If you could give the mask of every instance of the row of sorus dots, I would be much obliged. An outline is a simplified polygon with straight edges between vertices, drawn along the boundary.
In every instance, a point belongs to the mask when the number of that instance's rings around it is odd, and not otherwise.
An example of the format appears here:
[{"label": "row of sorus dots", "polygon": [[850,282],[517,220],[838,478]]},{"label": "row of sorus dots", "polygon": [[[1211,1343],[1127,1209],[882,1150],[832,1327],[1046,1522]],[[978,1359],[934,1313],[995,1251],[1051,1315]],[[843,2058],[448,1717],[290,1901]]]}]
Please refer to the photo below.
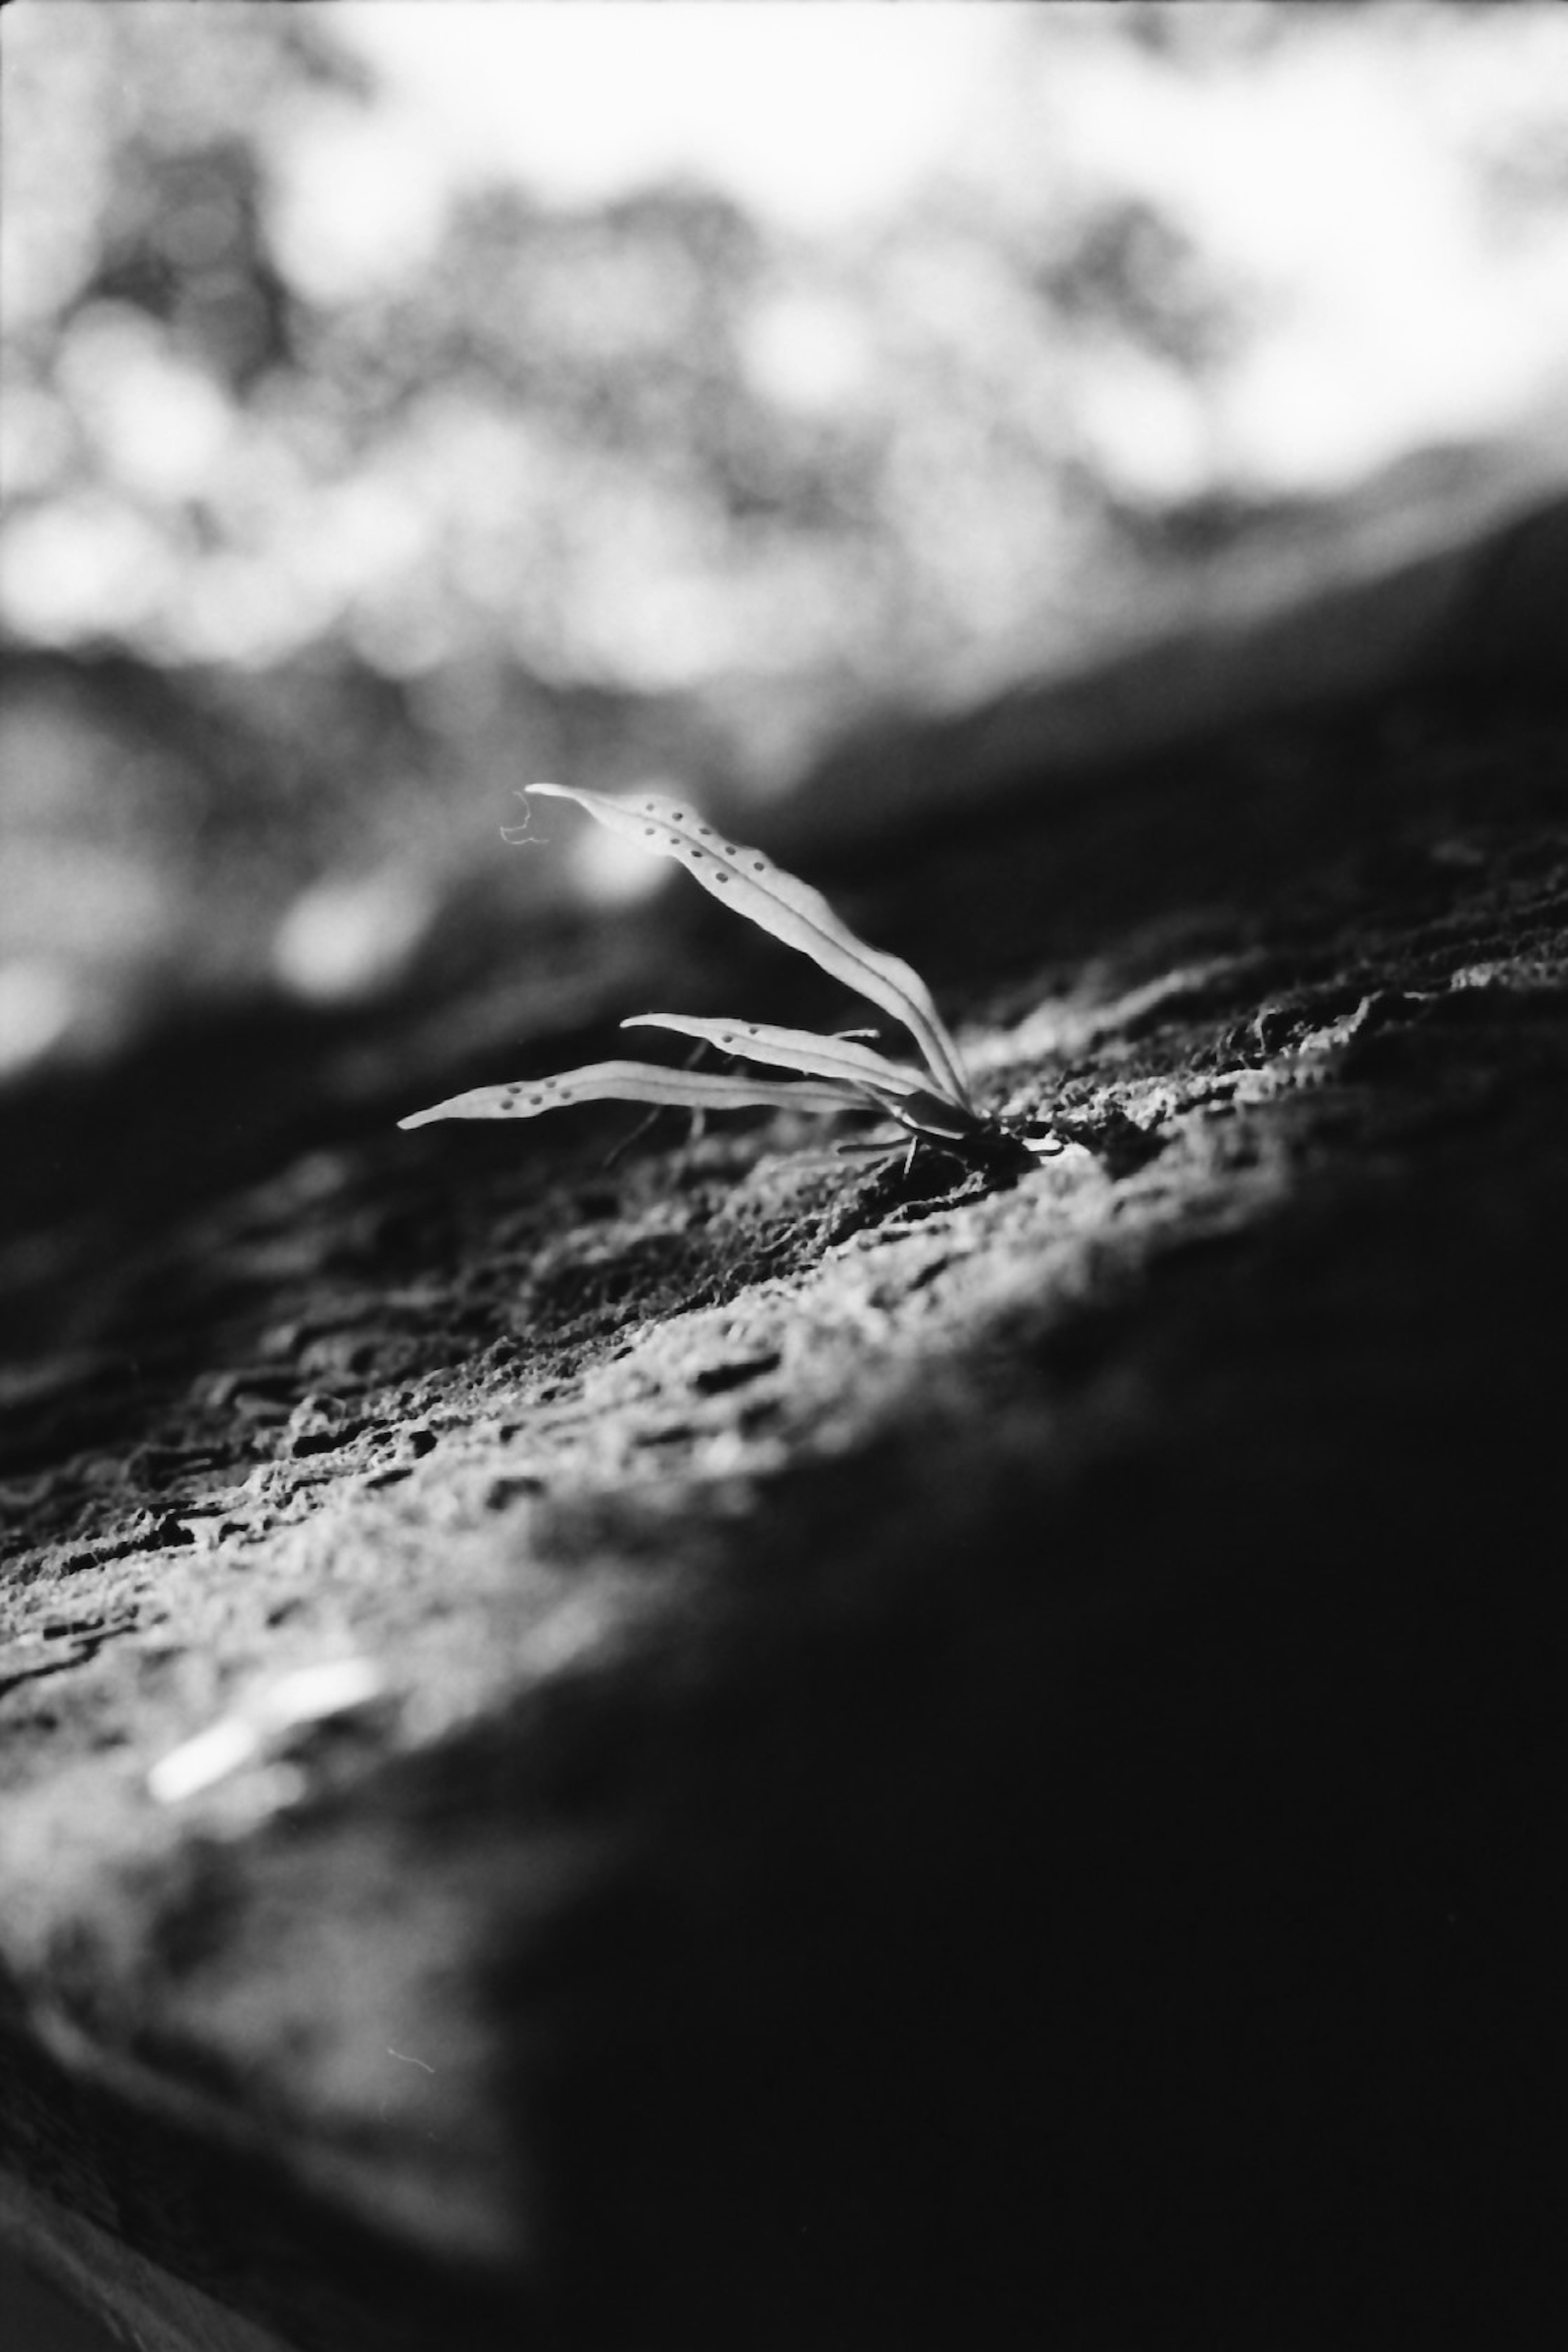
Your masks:
[{"label": "row of sorus dots", "polygon": [[[752,853],[752,871],[759,874],[767,871],[767,860],[756,853]],[[671,810],[666,822],[673,825],[685,821],[686,813],[680,809]],[[712,827],[700,824],[697,829],[704,839],[716,839]],[[733,858],[740,855],[739,846],[726,843],[722,845],[724,855]],[[656,803],[645,803],[647,813],[657,816],[662,814]],[[689,846],[689,854],[693,860],[700,858],[704,853],[695,846]],[[645,834],[651,838],[657,838],[658,826],[650,824],[644,827]],[[715,878],[727,883],[728,877],[720,872]]]}]

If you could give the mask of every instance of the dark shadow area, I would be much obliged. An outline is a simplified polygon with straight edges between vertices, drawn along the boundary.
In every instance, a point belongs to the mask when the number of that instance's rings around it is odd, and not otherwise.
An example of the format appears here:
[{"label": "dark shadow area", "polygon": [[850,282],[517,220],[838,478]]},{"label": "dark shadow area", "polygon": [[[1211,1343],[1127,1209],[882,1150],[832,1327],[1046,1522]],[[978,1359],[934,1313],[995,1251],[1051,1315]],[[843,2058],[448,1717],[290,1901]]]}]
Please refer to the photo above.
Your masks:
[{"label": "dark shadow area", "polygon": [[116,2352],[117,2341],[92,2318],[67,2301],[17,2261],[0,2243],[0,2329],[9,2352]]}]

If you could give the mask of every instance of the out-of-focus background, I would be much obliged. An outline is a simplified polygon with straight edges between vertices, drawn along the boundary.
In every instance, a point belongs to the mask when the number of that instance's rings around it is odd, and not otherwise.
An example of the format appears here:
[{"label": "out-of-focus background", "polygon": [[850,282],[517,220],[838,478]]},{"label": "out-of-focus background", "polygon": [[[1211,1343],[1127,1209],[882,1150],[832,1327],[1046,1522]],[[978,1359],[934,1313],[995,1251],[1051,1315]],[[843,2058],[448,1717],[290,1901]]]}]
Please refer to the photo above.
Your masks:
[{"label": "out-of-focus background", "polygon": [[4,704],[0,713],[0,1079],[110,1055],[170,1007],[261,998],[344,1007],[416,982],[434,941],[525,920],[556,887],[630,891],[653,877],[572,834],[548,859],[500,845],[513,787],[549,774],[611,790],[672,775],[734,807],[786,795],[841,731],[882,711],[940,712],[1143,638],[1247,579],[1249,549],[1332,569],[1349,511],[1418,533],[1424,511],[1526,498],[1568,467],[1568,15],[1555,5],[618,5],[17,0],[4,15]]}]

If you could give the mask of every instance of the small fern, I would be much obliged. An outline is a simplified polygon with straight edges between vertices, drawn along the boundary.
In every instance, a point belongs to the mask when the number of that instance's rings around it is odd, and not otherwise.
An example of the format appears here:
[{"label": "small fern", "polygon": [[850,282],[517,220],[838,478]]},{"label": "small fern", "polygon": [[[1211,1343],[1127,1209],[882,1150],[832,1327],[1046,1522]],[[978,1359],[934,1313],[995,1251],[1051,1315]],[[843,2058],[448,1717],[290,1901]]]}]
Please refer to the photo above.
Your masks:
[{"label": "small fern", "polygon": [[405,1129],[446,1118],[524,1118],[578,1102],[611,1098],[701,1111],[763,1107],[819,1113],[869,1112],[916,1141],[925,1138],[968,1159],[988,1160],[1052,1148],[1032,1135],[1029,1124],[978,1111],[960,1056],[922,979],[910,965],[858,940],[816,889],[775,866],[763,852],[728,840],[686,802],[651,794],[626,801],[550,782],[527,787],[529,794],[573,800],[608,830],[630,837],[649,852],[678,859],[701,886],[892,1017],[909,1033],[921,1066],[893,1060],[849,1038],[742,1021],[658,1013],[634,1015],[623,1027],[654,1026],[698,1040],[763,1068],[798,1073],[793,1079],[685,1070],[636,1061],[606,1061],[549,1077],[473,1089],[400,1120]]}]

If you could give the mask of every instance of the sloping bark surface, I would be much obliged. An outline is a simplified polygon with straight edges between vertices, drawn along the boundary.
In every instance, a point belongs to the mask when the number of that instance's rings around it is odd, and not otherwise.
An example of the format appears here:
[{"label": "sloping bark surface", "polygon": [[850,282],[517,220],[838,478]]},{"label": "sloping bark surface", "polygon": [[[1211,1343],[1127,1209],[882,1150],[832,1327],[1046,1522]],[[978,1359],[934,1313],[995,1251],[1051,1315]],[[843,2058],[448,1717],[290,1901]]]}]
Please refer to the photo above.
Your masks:
[{"label": "sloping bark surface", "polygon": [[[924,1152],[866,1171],[766,1120],[605,1154],[632,1115],[396,1136],[385,1122],[430,1097],[388,1037],[257,1041],[243,1077],[228,1039],[151,1057],[120,1106],[40,1102],[19,1160],[29,1356],[9,1377],[0,1934],[6,1997],[0,2158],[50,2200],[299,2347],[1005,2345],[1544,2346],[1557,2332],[1551,2286],[1556,1711],[1548,1643],[1561,1568],[1562,1334],[1568,1311],[1568,728],[1554,709],[1432,695],[1212,738],[968,824],[955,772],[952,832],[848,882],[857,928],[921,963],[955,1019],[984,1096],[1054,1118],[1062,1150],[1015,1180]],[[641,976],[689,1010],[852,1020],[700,908],[675,947],[649,933]],[[476,1049],[476,1078],[592,1057],[645,950],[622,934],[604,982],[593,935],[512,1066]],[[229,1768],[181,1782],[165,1759],[214,1722],[230,1727]],[[289,1672],[350,1659],[340,1705],[314,1713]]]}]

